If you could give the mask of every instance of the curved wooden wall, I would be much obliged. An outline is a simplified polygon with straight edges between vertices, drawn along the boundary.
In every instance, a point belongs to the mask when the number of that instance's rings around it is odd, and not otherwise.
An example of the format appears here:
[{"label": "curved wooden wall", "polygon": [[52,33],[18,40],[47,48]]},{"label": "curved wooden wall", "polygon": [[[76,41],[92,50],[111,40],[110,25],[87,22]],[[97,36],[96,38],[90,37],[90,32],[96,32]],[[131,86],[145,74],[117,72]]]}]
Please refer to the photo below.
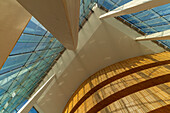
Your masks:
[{"label": "curved wooden wall", "polygon": [[94,113],[99,112],[103,113],[114,112],[119,113],[123,112],[127,113],[134,112],[149,112],[153,111],[157,109],[166,109],[162,106],[168,106],[170,103],[170,88],[169,90],[170,82],[170,52],[164,52],[157,54],[151,55],[147,55],[133,58],[114,64],[103,69],[91,76],[83,83],[79,87],[72,96],[65,107],[63,113]]},{"label": "curved wooden wall", "polygon": [[155,110],[148,112],[151,113],[168,113],[170,110],[170,105],[166,105],[166,106],[161,107]]}]

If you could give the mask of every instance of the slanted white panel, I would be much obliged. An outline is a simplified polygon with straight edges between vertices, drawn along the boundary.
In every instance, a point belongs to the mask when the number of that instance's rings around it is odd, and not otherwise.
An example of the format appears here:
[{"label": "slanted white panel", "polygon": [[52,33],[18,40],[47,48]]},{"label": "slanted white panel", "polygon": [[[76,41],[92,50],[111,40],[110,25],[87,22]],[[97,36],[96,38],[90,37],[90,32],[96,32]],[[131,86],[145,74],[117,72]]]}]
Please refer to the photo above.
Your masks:
[{"label": "slanted white panel", "polygon": [[99,17],[100,19],[104,19],[105,18],[119,16],[129,14],[138,12],[149,9],[163,5],[170,3],[170,0],[134,0],[130,2],[128,2],[128,3],[121,6],[115,9],[114,10],[104,14]]},{"label": "slanted white panel", "polygon": [[72,50],[76,48],[77,46],[78,35],[79,21],[79,16],[80,0],[18,0],[19,3],[29,12],[48,30],[49,31],[67,48]]},{"label": "slanted white panel", "polygon": [[5,62],[7,58],[11,52],[16,43],[19,38],[21,34],[28,22],[31,17],[31,15],[15,0],[0,0],[0,70],[1,68]]},{"label": "slanted white panel", "polygon": [[135,40],[138,41],[153,40],[170,40],[170,30],[166,30],[166,31],[156,33],[149,35],[136,38]]}]

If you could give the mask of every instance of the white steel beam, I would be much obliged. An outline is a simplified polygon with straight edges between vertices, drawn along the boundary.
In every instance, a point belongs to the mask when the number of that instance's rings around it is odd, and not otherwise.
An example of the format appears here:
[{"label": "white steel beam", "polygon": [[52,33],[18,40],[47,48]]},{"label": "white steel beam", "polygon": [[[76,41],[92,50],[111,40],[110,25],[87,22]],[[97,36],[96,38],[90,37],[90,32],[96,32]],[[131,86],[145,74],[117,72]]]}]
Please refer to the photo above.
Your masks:
[{"label": "white steel beam", "polygon": [[54,37],[55,37],[67,48],[72,50],[76,49],[77,45],[78,38],[79,22],[79,16],[80,0],[17,0],[23,7],[39,21],[46,29],[52,33]]},{"label": "white steel beam", "polygon": [[166,30],[166,31],[156,33],[149,35],[136,38],[135,40],[138,41],[153,40],[170,40],[170,30]]},{"label": "white steel beam", "polygon": [[124,15],[138,12],[149,9],[163,5],[170,3],[170,0],[134,0],[130,2],[128,2],[128,3],[121,6],[115,9],[114,10],[104,14],[99,17],[101,19],[107,18],[110,17],[114,17]]}]

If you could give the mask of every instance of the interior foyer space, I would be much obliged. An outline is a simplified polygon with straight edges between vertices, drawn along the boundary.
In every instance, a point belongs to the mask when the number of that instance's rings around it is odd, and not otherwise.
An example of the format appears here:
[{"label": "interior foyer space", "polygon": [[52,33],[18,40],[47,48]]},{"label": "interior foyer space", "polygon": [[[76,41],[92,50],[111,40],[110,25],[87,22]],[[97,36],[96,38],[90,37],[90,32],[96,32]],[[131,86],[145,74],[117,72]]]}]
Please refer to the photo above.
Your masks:
[{"label": "interior foyer space", "polygon": [[170,110],[170,36],[170,0],[0,0],[0,35],[1,33],[0,42],[0,113],[168,113]]}]

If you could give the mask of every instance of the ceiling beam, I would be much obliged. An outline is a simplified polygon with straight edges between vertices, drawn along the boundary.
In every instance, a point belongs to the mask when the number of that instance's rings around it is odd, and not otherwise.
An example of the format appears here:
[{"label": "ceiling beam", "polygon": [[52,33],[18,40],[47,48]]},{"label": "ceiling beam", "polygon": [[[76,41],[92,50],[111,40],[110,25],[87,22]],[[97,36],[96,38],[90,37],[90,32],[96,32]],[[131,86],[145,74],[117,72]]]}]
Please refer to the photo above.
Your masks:
[{"label": "ceiling beam", "polygon": [[31,15],[15,0],[0,0],[0,34],[0,68],[1,69],[6,60],[13,49],[18,40],[19,39],[22,32],[26,26],[29,21],[31,17]]},{"label": "ceiling beam", "polygon": [[138,12],[149,9],[163,5],[170,3],[170,0],[134,0],[132,1],[127,3],[115,9],[114,10],[104,14],[99,17],[100,19],[104,19],[110,17],[114,17],[124,15]]},{"label": "ceiling beam", "polygon": [[80,0],[17,0],[23,7],[39,21],[48,31],[52,33],[54,37],[55,37],[67,48],[73,50],[75,50],[77,46],[78,37],[79,23],[79,16]]},{"label": "ceiling beam", "polygon": [[138,37],[134,40],[139,41],[153,40],[170,40],[170,30],[166,30],[166,31],[156,33],[149,35]]}]

